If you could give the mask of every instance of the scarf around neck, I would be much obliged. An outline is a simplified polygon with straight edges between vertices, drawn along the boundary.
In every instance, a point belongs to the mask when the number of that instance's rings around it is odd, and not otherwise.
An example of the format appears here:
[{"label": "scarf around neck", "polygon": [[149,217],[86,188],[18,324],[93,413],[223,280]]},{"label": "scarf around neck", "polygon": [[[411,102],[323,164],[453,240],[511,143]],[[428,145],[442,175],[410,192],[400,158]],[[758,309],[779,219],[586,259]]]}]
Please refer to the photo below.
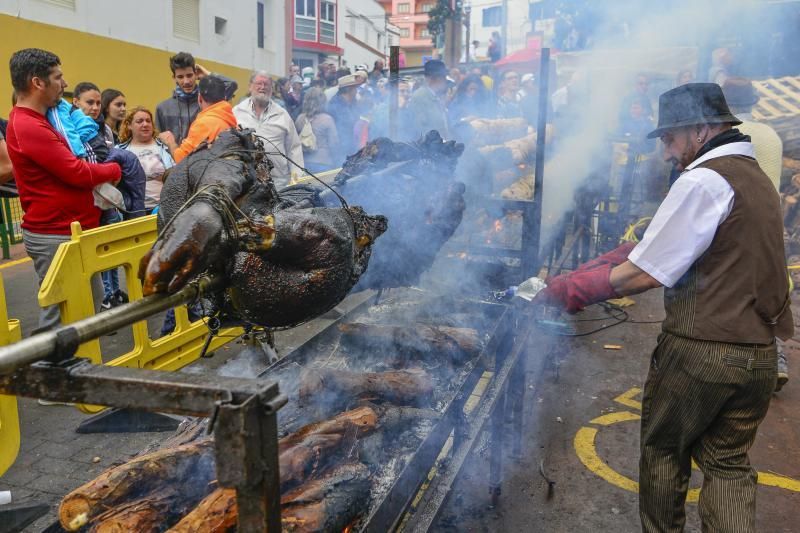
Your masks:
[{"label": "scarf around neck", "polygon": [[737,128],[733,128],[717,135],[705,143],[696,154],[695,159],[696,160],[712,150],[721,146],[732,143],[741,142],[751,142],[751,137],[742,133]]},{"label": "scarf around neck", "polygon": [[191,93],[184,92],[182,88],[177,84],[173,93],[173,97],[184,102],[196,101],[199,91],[197,84]]}]

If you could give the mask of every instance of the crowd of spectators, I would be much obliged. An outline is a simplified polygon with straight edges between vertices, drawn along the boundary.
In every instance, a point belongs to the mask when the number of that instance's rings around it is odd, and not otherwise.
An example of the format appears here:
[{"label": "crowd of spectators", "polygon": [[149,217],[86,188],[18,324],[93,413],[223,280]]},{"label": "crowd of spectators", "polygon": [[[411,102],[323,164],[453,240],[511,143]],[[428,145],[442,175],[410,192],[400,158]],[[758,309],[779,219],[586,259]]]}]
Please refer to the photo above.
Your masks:
[{"label": "crowd of spectators", "polygon": [[[69,238],[71,221],[78,220],[85,229],[149,214],[158,208],[163,182],[170,169],[204,142],[212,142],[221,131],[237,125],[253,129],[263,143],[273,167],[271,174],[279,190],[307,171],[316,173],[340,167],[346,157],[380,136],[411,142],[436,129],[445,138],[458,138],[459,124],[467,118],[522,118],[535,127],[539,101],[538,84],[535,74],[495,69],[490,65],[449,67],[439,60],[429,60],[418,75],[401,77],[396,85],[397,109],[392,122],[391,88],[383,60],[349,69],[328,60],[316,69],[291,65],[285,77],[277,78],[261,70],[251,74],[245,95],[237,95],[237,82],[199,66],[191,55],[182,51],[169,59],[174,91],[154,109],[139,105],[129,108],[123,90],[99,87],[89,80],[75,84],[70,102],[63,98],[66,84],[57,55],[43,50],[27,49],[15,53],[9,66],[17,103],[10,114],[7,131],[0,125],[0,169],[0,184],[15,177],[25,215],[22,224],[24,244],[42,279],[59,243]],[[621,97],[619,134],[641,138],[652,126],[654,118],[648,76],[639,75],[630,93]],[[554,120],[565,117],[589,94],[587,80],[577,71],[570,81],[553,92],[549,111]],[[114,272],[104,276],[103,307],[108,308],[128,300]],[[57,308],[44,311],[39,326],[46,329],[59,321]],[[692,71],[680,73],[678,83],[691,80]]]}]

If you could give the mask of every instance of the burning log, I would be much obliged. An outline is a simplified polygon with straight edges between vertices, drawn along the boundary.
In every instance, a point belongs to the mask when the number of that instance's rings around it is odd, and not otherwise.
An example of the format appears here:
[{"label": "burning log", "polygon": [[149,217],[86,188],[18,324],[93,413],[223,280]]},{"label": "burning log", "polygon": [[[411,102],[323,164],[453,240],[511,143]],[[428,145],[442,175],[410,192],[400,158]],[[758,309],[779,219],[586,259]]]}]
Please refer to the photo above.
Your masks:
[{"label": "burning log", "polygon": [[476,118],[471,120],[465,120],[463,126],[457,128],[462,135],[467,138],[474,145],[483,145],[500,143],[524,136],[528,133],[528,122],[523,118],[508,118],[492,119]]},{"label": "burning log", "polygon": [[[66,530],[74,531],[79,529],[106,510],[125,502],[130,502],[164,486],[187,487],[182,492],[186,500],[195,497],[202,498],[208,491],[207,487],[214,479],[213,443],[209,438],[202,441],[154,452],[137,458],[129,462],[109,469],[96,478],[71,492],[63,499],[59,509],[59,521]],[[175,503],[165,494],[162,499]]]},{"label": "burning log", "polygon": [[97,516],[94,526],[90,529],[90,533],[126,533],[130,532],[145,533],[157,533],[162,531],[164,523],[173,523],[179,520],[189,512],[202,500],[202,496],[196,493],[194,498],[186,498],[187,486],[167,485],[158,492],[141,499],[119,505]]},{"label": "burning log", "polygon": [[534,190],[534,178],[533,174],[527,174],[501,191],[501,197],[506,199],[521,200],[530,200],[533,198]]},{"label": "burning log", "polygon": [[365,509],[364,503],[369,497],[370,486],[369,479],[369,472],[366,466],[360,463],[350,463],[337,466],[325,474],[302,485],[282,497],[282,523],[284,531],[305,532],[341,531],[355,520]]},{"label": "burning log", "polygon": [[352,344],[365,346],[369,349],[391,350],[413,359],[429,359],[433,353],[436,358],[444,358],[449,361],[460,363],[475,356],[480,352],[481,342],[476,330],[468,328],[459,328],[418,324],[406,326],[379,325],[359,323],[349,323],[338,326],[343,340]]},{"label": "burning log", "polygon": [[373,431],[378,426],[378,415],[372,406],[364,406],[339,414],[331,419],[306,425],[295,432],[279,440],[279,452],[283,452],[296,446],[311,435],[332,434],[343,434],[352,426],[356,428],[359,436]]},{"label": "burning log", "polygon": [[[430,376],[422,370],[418,369],[372,373],[366,373],[343,370],[325,369],[310,369],[302,375],[299,393],[301,401],[309,402],[315,397],[322,396],[327,393],[337,397],[352,398],[360,397],[375,398],[401,405],[416,405],[429,402],[433,389],[433,383]],[[330,399],[325,397],[326,403],[330,403]]]},{"label": "burning log", "polygon": [[[152,524],[162,525],[175,522],[212,490],[215,476],[213,446],[213,439],[206,439],[150,453],[108,470],[95,479],[73,491],[64,498],[59,509],[59,519],[65,530],[74,531],[93,521],[96,531],[150,531]],[[364,406],[340,414],[329,420],[308,425],[279,441],[280,478],[282,488],[301,483],[316,472],[341,446],[348,434],[365,435],[375,430],[378,424],[378,415],[372,407]],[[170,487],[180,489],[175,493]]]},{"label": "burning log", "polygon": [[301,483],[326,463],[330,456],[340,449],[348,437],[362,436],[374,431],[378,424],[378,417],[374,409],[365,406],[342,413],[329,420],[308,424],[294,433],[285,437],[279,441],[279,456],[281,487],[296,483]]},{"label": "burning log", "polygon": [[[319,477],[311,480],[284,495],[281,499],[282,505],[282,525],[284,531],[299,532],[340,531],[355,520],[364,509],[364,502],[369,496],[369,470],[361,463],[351,463],[337,466]],[[231,489],[218,489],[205,498],[200,504],[171,529],[168,533],[219,533],[235,531],[238,511],[235,491]]]},{"label": "burning log", "polygon": [[236,490],[229,488],[218,488],[204,499],[191,511],[182,518],[175,526],[168,530],[168,533],[220,533],[236,531],[237,526],[238,510],[236,502]]},{"label": "burning log", "polygon": [[534,132],[523,137],[513,139],[502,144],[488,145],[480,148],[479,151],[482,155],[494,161],[494,168],[504,168],[532,161],[535,155],[537,139],[537,133]]}]

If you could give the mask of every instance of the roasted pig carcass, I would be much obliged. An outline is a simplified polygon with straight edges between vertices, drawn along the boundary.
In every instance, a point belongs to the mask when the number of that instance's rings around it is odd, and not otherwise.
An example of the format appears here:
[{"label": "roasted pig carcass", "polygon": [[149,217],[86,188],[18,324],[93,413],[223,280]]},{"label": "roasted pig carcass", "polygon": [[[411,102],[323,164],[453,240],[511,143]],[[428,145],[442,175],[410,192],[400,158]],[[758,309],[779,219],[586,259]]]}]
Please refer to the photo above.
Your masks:
[{"label": "roasted pig carcass", "polygon": [[231,129],[221,134],[213,144],[202,147],[172,169],[164,185],[158,217],[159,237],[140,265],[139,277],[143,280],[143,294],[176,291],[197,275],[205,271],[226,277],[226,292],[212,302],[212,307],[234,321],[277,328],[293,326],[326,312],[343,299],[366,269],[372,244],[386,229],[386,217],[368,215],[359,207],[341,206],[323,207],[314,190],[281,198],[269,177],[269,163],[260,142],[250,130]]}]

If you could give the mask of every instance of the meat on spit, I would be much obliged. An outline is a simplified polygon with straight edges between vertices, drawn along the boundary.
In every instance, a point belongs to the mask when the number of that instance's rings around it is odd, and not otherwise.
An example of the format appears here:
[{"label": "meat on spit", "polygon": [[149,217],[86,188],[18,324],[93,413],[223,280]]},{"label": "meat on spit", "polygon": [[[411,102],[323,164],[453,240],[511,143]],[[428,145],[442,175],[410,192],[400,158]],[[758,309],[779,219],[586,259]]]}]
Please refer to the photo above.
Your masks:
[{"label": "meat on spit", "polygon": [[292,326],[324,313],[342,300],[367,267],[372,242],[386,230],[386,217],[368,215],[359,207],[299,207],[293,201],[283,201],[269,178],[269,164],[261,144],[251,131],[231,129],[221,134],[213,144],[196,151],[172,169],[164,185],[158,217],[159,238],[140,264],[139,276],[143,281],[143,294],[176,291],[195,276],[205,271],[224,276],[229,281],[225,296],[213,303],[227,316],[251,324],[275,327]]},{"label": "meat on spit", "polygon": [[[144,294],[175,291],[204,271],[224,276],[228,285],[224,295],[213,302],[215,308],[236,321],[275,328],[294,326],[332,309],[361,279],[360,288],[379,288],[413,284],[432,263],[437,252],[460,224],[464,208],[464,186],[453,180],[454,167],[464,145],[443,141],[435,131],[415,143],[397,143],[380,138],[350,157],[333,184],[338,193],[304,184],[277,191],[269,178],[269,165],[261,144],[251,131],[232,129],[222,133],[212,145],[201,148],[172,169],[162,191],[158,220],[159,238],[139,265]],[[391,215],[391,228],[387,233],[387,219],[380,215],[370,216],[360,207],[346,205],[342,196],[370,211]],[[375,250],[374,246],[385,239],[387,244]]]}]

